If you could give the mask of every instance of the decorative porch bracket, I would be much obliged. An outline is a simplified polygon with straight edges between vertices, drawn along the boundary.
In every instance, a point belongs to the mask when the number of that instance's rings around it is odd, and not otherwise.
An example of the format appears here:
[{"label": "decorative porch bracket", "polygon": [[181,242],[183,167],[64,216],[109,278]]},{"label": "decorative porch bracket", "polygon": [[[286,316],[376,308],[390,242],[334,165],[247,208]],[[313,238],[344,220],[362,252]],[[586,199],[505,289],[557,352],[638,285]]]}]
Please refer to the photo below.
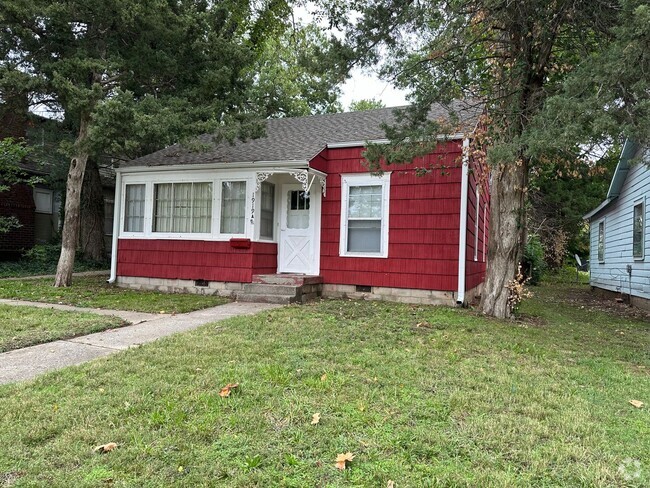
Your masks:
[{"label": "decorative porch bracket", "polygon": [[304,192],[309,192],[315,180],[318,179],[322,194],[325,198],[326,194],[326,174],[319,172],[315,174],[314,172],[310,182],[309,175],[311,170],[288,170],[281,169],[269,171],[256,172],[255,182],[256,182],[252,197],[251,214],[250,223],[254,224],[255,208],[255,195],[261,189],[261,184],[274,174],[279,173],[287,173],[294,177],[301,185]]}]

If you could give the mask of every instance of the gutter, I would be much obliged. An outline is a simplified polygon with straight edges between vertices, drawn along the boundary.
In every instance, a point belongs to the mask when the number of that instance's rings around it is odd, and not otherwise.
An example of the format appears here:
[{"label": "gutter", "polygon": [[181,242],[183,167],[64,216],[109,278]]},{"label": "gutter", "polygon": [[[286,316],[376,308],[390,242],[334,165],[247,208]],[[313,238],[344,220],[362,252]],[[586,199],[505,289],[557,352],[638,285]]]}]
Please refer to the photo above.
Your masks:
[{"label": "gutter", "polygon": [[457,304],[462,305],[465,300],[466,272],[466,260],[467,218],[468,197],[469,175],[469,138],[463,138],[463,145],[462,168],[460,215],[458,265],[458,285]]},{"label": "gutter", "polygon": [[305,160],[287,160],[285,161],[251,161],[224,163],[225,162],[207,163],[192,163],[169,165],[140,166],[136,165],[132,165],[115,168],[116,174],[159,172],[172,171],[180,171],[185,172],[199,170],[218,170],[225,169],[234,170],[255,168],[264,169],[275,168],[282,166],[289,168],[303,169],[309,167],[309,161]]},{"label": "gutter", "polygon": [[116,172],[115,194],[114,201],[113,228],[112,242],[110,275],[107,281],[109,284],[113,284],[116,280],[117,264],[117,258],[118,236],[120,228],[120,223],[122,212],[121,208],[122,198],[122,183],[121,185],[122,176],[120,172]]}]

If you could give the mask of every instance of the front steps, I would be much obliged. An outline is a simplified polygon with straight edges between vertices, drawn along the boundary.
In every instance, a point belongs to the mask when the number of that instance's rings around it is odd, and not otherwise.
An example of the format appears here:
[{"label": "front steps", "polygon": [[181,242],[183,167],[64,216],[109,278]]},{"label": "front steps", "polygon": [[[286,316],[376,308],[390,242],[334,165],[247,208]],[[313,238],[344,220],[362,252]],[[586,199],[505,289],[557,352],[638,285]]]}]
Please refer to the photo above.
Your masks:
[{"label": "front steps", "polygon": [[313,300],[321,296],[323,277],[317,276],[290,274],[274,274],[272,275],[254,275],[251,283],[243,284],[243,291],[236,291],[234,294],[236,301],[245,302],[271,303],[278,304],[303,303]]}]

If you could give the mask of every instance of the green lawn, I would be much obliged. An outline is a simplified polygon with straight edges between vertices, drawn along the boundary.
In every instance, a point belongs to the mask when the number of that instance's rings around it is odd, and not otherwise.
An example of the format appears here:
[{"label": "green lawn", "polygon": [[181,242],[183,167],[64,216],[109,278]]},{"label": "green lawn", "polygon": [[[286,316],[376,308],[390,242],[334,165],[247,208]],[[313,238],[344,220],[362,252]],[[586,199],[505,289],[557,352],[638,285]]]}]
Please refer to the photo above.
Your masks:
[{"label": "green lawn", "polygon": [[88,313],[67,312],[55,310],[28,307],[5,305],[0,304],[0,353],[10,350],[60,339],[65,339],[127,325],[128,323],[117,317],[99,315]]},{"label": "green lawn", "polygon": [[21,280],[6,280],[0,281],[0,298],[18,299],[51,303],[58,303],[82,307],[88,307],[156,313],[183,313],[223,304],[230,300],[221,297],[190,294],[172,294],[150,291],[141,291],[122,288],[106,283],[107,276],[73,277],[73,286],[66,288],[56,288],[52,286],[54,279]]},{"label": "green lawn", "polygon": [[[465,310],[369,302],[333,301],[282,308],[253,317],[234,318],[84,365],[46,375],[31,383],[0,387],[0,475],[20,486],[184,486],[268,487],[353,486],[386,487],[390,479],[399,487],[444,486],[454,487],[649,486],[650,476],[650,323],[607,313],[570,295],[570,288],[557,287],[541,290],[522,310],[527,319],[514,322],[492,321]],[[356,456],[346,471],[338,471],[334,465],[337,454],[350,451]],[[91,452],[94,446],[116,441],[118,449],[103,455]],[[219,389],[232,381],[241,384],[228,399],[219,397]],[[646,407],[637,410],[628,400],[645,401]],[[321,413],[320,424],[311,425],[312,414]],[[636,478],[635,460],[641,464]]]}]

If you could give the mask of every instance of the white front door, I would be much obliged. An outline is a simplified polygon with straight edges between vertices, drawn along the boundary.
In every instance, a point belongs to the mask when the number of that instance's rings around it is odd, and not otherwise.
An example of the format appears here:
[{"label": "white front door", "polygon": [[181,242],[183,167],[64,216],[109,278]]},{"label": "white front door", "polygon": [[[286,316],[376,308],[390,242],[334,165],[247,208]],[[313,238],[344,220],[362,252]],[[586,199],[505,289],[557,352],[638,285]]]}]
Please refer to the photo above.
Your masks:
[{"label": "white front door", "polygon": [[320,192],[306,193],[300,184],[283,184],[282,188],[280,208],[280,228],[278,256],[278,273],[318,274],[319,270],[319,248],[317,240],[319,221],[317,212],[320,206]]}]

